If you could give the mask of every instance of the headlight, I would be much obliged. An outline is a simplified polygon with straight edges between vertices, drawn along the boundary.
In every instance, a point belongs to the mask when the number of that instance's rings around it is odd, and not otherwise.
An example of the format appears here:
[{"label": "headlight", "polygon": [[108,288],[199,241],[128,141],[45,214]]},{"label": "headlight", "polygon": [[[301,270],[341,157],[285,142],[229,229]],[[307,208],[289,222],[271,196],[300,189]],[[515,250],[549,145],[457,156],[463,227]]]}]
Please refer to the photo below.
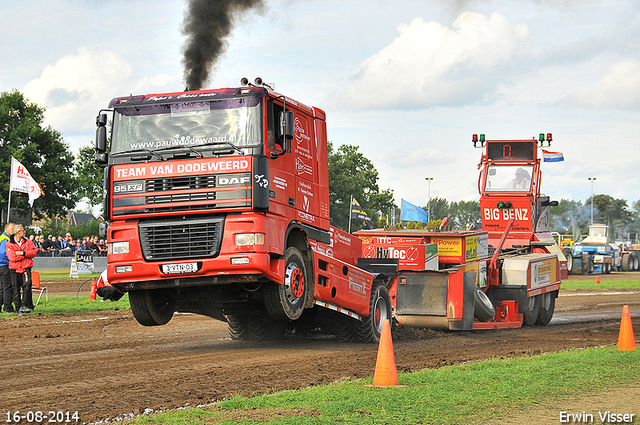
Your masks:
[{"label": "headlight", "polygon": [[243,234],[235,234],[235,243],[237,246],[254,245],[264,245],[265,239],[265,235],[262,233],[247,233]]},{"label": "headlight", "polygon": [[124,254],[129,253],[129,241],[126,241],[122,242],[117,242],[109,243],[108,246],[108,254]]}]

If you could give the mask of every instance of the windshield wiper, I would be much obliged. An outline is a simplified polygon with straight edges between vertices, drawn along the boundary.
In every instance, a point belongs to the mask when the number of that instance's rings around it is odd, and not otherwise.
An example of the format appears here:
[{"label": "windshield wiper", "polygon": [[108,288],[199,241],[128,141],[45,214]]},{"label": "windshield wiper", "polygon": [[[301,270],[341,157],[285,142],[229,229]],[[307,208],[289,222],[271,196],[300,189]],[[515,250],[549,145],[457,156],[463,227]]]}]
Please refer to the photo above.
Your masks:
[{"label": "windshield wiper", "polygon": [[148,149],[143,148],[141,149],[137,149],[128,151],[118,152],[110,155],[113,157],[116,157],[128,154],[139,152],[146,152],[152,155],[157,157],[162,161],[166,160],[163,156],[156,152],[152,151]]},{"label": "windshield wiper", "polygon": [[201,158],[203,158],[203,154],[200,152],[199,152],[192,147],[187,145],[179,145],[170,147],[164,148],[159,150],[161,151],[165,151],[182,148],[185,148],[193,152]]},{"label": "windshield wiper", "polygon": [[[229,142],[218,141],[214,142],[211,142],[203,144],[198,145],[195,147],[202,147],[216,145],[224,145],[230,148],[234,151],[236,151],[242,155],[245,155],[244,151],[243,151],[239,148],[231,143]],[[223,149],[214,149],[214,152],[218,151]]]}]

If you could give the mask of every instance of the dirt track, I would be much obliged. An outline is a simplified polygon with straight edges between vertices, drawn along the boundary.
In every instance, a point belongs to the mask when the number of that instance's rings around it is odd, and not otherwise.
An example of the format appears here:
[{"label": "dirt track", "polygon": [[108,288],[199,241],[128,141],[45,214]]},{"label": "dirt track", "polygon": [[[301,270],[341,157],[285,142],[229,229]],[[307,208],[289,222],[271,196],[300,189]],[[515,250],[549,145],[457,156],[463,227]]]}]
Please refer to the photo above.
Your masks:
[{"label": "dirt track", "polygon": [[[48,316],[38,315],[0,319],[0,353],[5,379],[0,398],[2,416],[14,411],[78,411],[81,421],[90,422],[133,412],[138,414],[149,408],[154,410],[209,403],[238,393],[247,394],[306,387],[348,378],[359,378],[373,375],[377,349],[376,345],[346,344],[327,338],[292,339],[276,343],[255,343],[230,341],[225,324],[205,317],[177,314],[168,325],[151,328],[140,326],[128,310],[104,313]],[[557,301],[554,319],[549,326],[496,331],[446,332],[411,329],[401,330],[394,335],[394,349],[398,371],[409,371],[489,358],[520,356],[580,347],[609,345],[617,343],[622,305],[630,305],[634,329],[640,329],[640,289],[636,290],[564,291]],[[49,283],[52,294],[74,294],[80,281]],[[623,277],[621,272],[606,277],[612,279]]]}]

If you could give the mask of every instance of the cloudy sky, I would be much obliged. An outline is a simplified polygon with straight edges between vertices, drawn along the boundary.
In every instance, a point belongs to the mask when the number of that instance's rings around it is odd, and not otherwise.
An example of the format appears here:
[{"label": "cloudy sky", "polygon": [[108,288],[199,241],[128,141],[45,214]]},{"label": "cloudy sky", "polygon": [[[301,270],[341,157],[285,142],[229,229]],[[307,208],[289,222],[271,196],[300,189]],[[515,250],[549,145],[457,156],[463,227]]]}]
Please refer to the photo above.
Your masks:
[{"label": "cloudy sky", "polygon": [[[588,177],[596,177],[594,192],[628,200],[630,206],[640,195],[640,2],[608,0],[444,0],[438,1],[420,0],[266,0],[264,9],[248,11],[237,21],[224,56],[218,62],[206,87],[236,86],[243,75],[252,80],[258,76],[275,85],[276,91],[327,111],[329,139],[337,145],[355,144],[379,171],[381,189],[393,189],[398,205],[401,198],[418,205],[426,205],[429,189],[426,177],[432,177],[430,195],[451,200],[477,200],[477,165],[481,152],[470,144],[472,133],[485,133],[488,139],[534,138],[540,133],[553,132],[554,140],[550,150],[564,152],[565,162],[543,164],[543,191],[554,199],[586,200],[592,193]],[[96,115],[114,96],[181,90],[185,87],[181,55],[186,36],[181,32],[186,0],[0,0],[0,91],[17,89],[46,109],[46,123],[61,132],[73,151],[94,141]]]}]

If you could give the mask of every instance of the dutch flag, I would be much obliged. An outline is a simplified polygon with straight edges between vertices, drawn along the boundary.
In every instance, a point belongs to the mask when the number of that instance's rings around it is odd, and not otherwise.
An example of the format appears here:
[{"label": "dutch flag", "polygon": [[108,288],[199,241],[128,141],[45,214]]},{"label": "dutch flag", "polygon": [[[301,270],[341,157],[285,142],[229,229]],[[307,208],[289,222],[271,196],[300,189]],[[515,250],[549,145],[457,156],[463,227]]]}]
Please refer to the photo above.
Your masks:
[{"label": "dutch flag", "polygon": [[542,151],[543,153],[543,158],[544,162],[559,162],[564,161],[563,153],[559,152],[555,152],[547,151],[543,149]]}]

